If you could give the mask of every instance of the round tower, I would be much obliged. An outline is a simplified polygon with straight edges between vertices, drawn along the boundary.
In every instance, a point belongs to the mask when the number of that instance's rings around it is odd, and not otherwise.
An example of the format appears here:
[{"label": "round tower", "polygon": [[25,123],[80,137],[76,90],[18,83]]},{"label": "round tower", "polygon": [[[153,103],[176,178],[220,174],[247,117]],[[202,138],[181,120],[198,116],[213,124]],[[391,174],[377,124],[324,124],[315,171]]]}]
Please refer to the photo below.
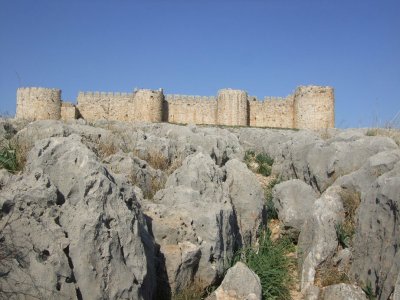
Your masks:
[{"label": "round tower", "polygon": [[218,92],[217,103],[217,124],[221,125],[236,126],[246,126],[249,124],[248,119],[248,100],[247,93],[241,90],[223,89]]},{"label": "round tower", "polygon": [[296,89],[294,96],[294,128],[303,129],[313,129],[332,128],[335,126],[334,105],[334,91],[332,87],[314,86],[301,86]]},{"label": "round tower", "polygon": [[134,115],[134,121],[155,122],[162,122],[163,113],[163,109],[164,95],[162,89],[156,90],[138,89],[140,90],[135,90],[133,97]]},{"label": "round tower", "polygon": [[31,121],[52,119],[57,120],[61,118],[61,89],[55,89],[32,87],[27,88],[17,88],[17,99],[16,118],[21,119],[25,119]]}]

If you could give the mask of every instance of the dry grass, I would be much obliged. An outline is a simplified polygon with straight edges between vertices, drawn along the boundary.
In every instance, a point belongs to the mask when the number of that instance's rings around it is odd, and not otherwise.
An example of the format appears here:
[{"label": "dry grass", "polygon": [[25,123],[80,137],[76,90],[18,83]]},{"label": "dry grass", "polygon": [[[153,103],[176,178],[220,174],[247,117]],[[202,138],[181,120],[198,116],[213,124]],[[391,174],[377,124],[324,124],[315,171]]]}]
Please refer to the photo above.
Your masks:
[{"label": "dry grass", "polygon": [[169,161],[161,152],[157,151],[150,151],[145,158],[142,159],[146,160],[149,164],[149,165],[153,167],[154,169],[158,169],[164,171],[168,169],[169,165]]},{"label": "dry grass", "polygon": [[98,156],[102,159],[103,159],[109,156],[117,153],[119,149],[113,142],[107,139],[103,140],[103,139],[99,141],[97,148]]},{"label": "dry grass", "polygon": [[331,285],[342,283],[350,283],[350,280],[348,275],[347,274],[347,270],[339,270],[338,267],[333,264],[332,260],[328,260],[322,264],[317,268],[315,278],[315,285],[319,287],[325,287]]},{"label": "dry grass", "polygon": [[340,243],[343,247],[349,247],[350,245],[351,239],[354,234],[356,225],[355,220],[356,211],[361,201],[361,197],[360,193],[354,190],[350,189],[342,189],[340,193],[343,205],[344,211],[344,219],[343,223],[338,225],[336,229],[338,234],[338,238]]},{"label": "dry grass", "polygon": [[198,300],[205,299],[213,292],[214,288],[215,287],[205,288],[204,289],[205,284],[199,281],[195,281],[189,286],[172,296],[171,300]]},{"label": "dry grass", "polygon": [[400,129],[390,128],[371,128],[367,130],[366,135],[369,136],[383,136],[388,137],[394,140],[397,145],[400,146]]}]

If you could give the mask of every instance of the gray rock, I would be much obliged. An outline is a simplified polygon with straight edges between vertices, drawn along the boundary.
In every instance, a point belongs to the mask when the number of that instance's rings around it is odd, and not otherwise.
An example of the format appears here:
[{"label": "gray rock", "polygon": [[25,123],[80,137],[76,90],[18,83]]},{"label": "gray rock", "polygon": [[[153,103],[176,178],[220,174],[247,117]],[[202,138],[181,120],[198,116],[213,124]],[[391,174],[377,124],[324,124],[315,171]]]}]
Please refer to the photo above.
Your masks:
[{"label": "gray rock", "polygon": [[245,164],[236,159],[232,159],[226,163],[225,167],[226,173],[225,190],[227,190],[237,218],[242,239],[243,246],[248,247],[255,243],[257,230],[263,221],[264,203],[264,192],[259,183],[255,175],[249,170]]},{"label": "gray rock", "polygon": [[0,191],[8,184],[13,176],[11,173],[4,169],[0,169]]},{"label": "gray rock", "polygon": [[300,286],[302,291],[306,290],[314,283],[316,268],[323,262],[334,254],[338,244],[336,233],[335,224],[339,223],[342,219],[343,207],[340,195],[341,188],[337,186],[333,186],[323,193],[320,198],[315,201],[312,210],[312,214],[304,223],[301,229],[298,244],[298,250],[300,277]]},{"label": "gray rock", "polygon": [[311,185],[317,191],[322,192],[326,190],[338,177],[358,170],[365,162],[369,157],[383,151],[394,150],[398,150],[398,147],[392,139],[384,137],[365,137],[353,136],[352,139],[343,139],[338,136],[327,141],[313,142],[308,144],[302,143],[289,145],[284,149],[282,154],[285,159],[282,168],[282,176],[287,179],[294,178],[300,179]]},{"label": "gray rock", "polygon": [[211,296],[206,299],[210,300],[212,299],[221,300],[262,300],[262,289],[259,277],[242,262],[238,262],[232,267],[228,270],[224,279],[219,287],[215,290]]},{"label": "gray rock", "polygon": [[145,161],[135,156],[131,153],[124,153],[121,151],[115,154],[108,157],[103,161],[112,172],[116,174],[120,174],[125,176],[133,184],[138,186],[142,191],[146,198],[151,198],[154,190],[158,186],[163,184],[166,180],[166,175],[161,170],[157,170],[153,168]]},{"label": "gray rock", "polygon": [[[207,154],[198,153],[185,159],[182,166],[178,169],[168,178],[165,189],[159,191],[154,198],[153,202],[144,202],[142,207],[149,220],[155,240],[160,246],[160,252],[165,258],[168,281],[173,293],[177,291],[177,287],[185,287],[178,279],[183,277],[178,273],[183,272],[195,274],[195,279],[205,286],[210,285],[221,276],[232,258],[240,243],[240,235],[235,214],[227,194],[223,189],[223,183],[224,173]],[[189,270],[185,270],[185,265],[175,263],[180,261],[176,257],[179,243],[188,242],[200,248],[201,256],[197,264],[188,264]]]},{"label": "gray rock", "polygon": [[[153,243],[132,187],[116,181],[98,161],[96,155],[80,142],[80,137],[73,135],[66,138],[52,138],[39,141],[29,155],[26,171],[29,175],[7,187],[1,196],[14,203],[14,211],[19,222],[10,223],[10,230],[21,233],[21,241],[17,241],[16,246],[33,250],[36,254],[29,255],[24,270],[27,275],[35,279],[34,285],[39,284],[44,286],[39,298],[63,298],[64,288],[67,295],[73,293],[77,297],[81,294],[83,298],[98,299],[118,299],[122,298],[151,299],[155,288],[155,274],[153,262]],[[24,244],[24,240],[32,244],[32,246]]]},{"label": "gray rock", "polygon": [[400,215],[399,211],[400,203],[400,162],[396,163],[391,171],[387,172],[382,175],[374,182],[369,190],[361,200],[357,215],[356,232],[353,241],[353,261],[350,273],[353,278],[362,285],[371,284],[372,291],[377,295],[378,299],[388,299],[390,295],[394,292],[397,278],[400,271],[400,254],[399,250],[400,246]]},{"label": "gray rock", "polygon": [[321,299],[324,300],[344,300],[342,299],[351,300],[367,300],[367,298],[365,294],[360,287],[353,285],[341,283],[340,284],[332,285],[324,288],[321,295]]},{"label": "gray rock", "polygon": [[[175,171],[167,180],[165,187],[157,193],[152,202],[147,201],[143,202],[143,208],[150,221],[152,230],[156,241],[160,246],[160,254],[165,257],[165,262],[168,281],[173,293],[185,287],[189,282],[182,282],[180,273],[185,272],[194,275],[193,279],[205,286],[210,285],[221,277],[229,264],[234,254],[242,244],[249,245],[254,244],[258,226],[262,223],[263,205],[263,195],[262,190],[254,174],[250,172],[244,164],[235,159],[229,161],[221,169],[209,156],[200,152],[189,156],[184,160],[182,166]],[[199,260],[190,259],[195,263],[184,265],[181,254],[180,245],[187,241],[202,253]]]},{"label": "gray rock", "polygon": [[320,300],[320,293],[321,291],[319,287],[312,285],[309,285],[305,291],[303,291],[304,299],[307,300]]},{"label": "gray rock", "polygon": [[297,179],[285,181],[275,186],[273,190],[273,203],[278,212],[279,220],[283,223],[286,228],[292,228],[299,234],[301,227],[306,219],[311,215],[314,202],[318,198],[318,194],[308,185],[302,181]]}]

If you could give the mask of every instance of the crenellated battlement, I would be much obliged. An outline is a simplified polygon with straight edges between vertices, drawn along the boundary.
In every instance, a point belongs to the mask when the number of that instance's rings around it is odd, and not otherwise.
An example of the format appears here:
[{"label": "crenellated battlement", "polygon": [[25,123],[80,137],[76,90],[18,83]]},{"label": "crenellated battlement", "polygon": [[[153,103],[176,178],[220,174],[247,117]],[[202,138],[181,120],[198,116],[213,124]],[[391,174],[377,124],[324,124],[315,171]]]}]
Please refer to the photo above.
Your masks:
[{"label": "crenellated battlement", "polygon": [[329,128],[334,127],[334,95],[333,88],[320,86],[299,86],[294,93],[286,97],[276,97],[266,96],[261,102],[257,97],[248,95],[246,91],[231,89],[220,89],[216,96],[206,96],[171,94],[164,95],[163,90],[137,89],[130,93],[124,92],[104,92],[100,91],[78,92],[77,105],[61,101],[61,90],[38,87],[26,87],[17,89],[17,118],[30,120],[53,119],[61,119],[66,120],[80,118],[90,121],[94,121],[102,119],[124,121],[162,122],[204,124],[214,124],[234,126],[275,127],[283,128]]}]

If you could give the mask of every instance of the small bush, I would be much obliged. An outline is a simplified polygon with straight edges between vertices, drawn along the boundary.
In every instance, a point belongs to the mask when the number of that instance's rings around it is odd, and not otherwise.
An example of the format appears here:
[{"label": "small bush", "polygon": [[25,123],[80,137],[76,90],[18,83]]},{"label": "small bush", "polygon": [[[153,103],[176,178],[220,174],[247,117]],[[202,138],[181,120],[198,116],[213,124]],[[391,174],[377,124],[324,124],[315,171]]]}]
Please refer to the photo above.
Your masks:
[{"label": "small bush", "polygon": [[17,171],[18,167],[16,149],[11,146],[11,144],[8,144],[0,149],[0,168],[4,168],[9,171],[13,172]]},{"label": "small bush", "polygon": [[378,130],[376,128],[374,129],[368,129],[366,133],[367,136],[376,136],[378,134]]},{"label": "small bush", "polygon": [[198,300],[205,299],[212,293],[215,288],[214,286],[209,287],[205,288],[203,284],[195,281],[191,285],[180,291],[176,294],[172,296],[171,300]]},{"label": "small bush", "polygon": [[259,166],[257,170],[258,173],[266,177],[270,176],[272,170],[270,166],[266,164],[263,164],[259,165]]},{"label": "small bush", "polygon": [[343,247],[341,248],[346,248],[350,247],[350,241],[353,234],[353,232],[348,232],[347,228],[345,228],[343,224],[337,224],[335,226],[337,237],[339,244]]},{"label": "small bush", "polygon": [[273,159],[266,154],[264,153],[259,153],[255,158],[256,162],[260,165],[265,165],[272,166],[274,161]]},{"label": "small bush", "polygon": [[103,159],[109,156],[117,153],[119,149],[112,141],[106,140],[100,140],[97,148],[98,156]]},{"label": "small bush", "polygon": [[253,150],[249,150],[245,152],[244,159],[243,159],[246,164],[250,170],[257,173],[267,177],[271,175],[272,167],[274,160],[266,154],[264,153],[260,153],[256,155],[254,151]]},{"label": "small bush", "polygon": [[263,295],[264,299],[290,299],[290,287],[292,283],[292,278],[290,271],[293,265],[293,261],[286,255],[293,250],[293,244],[287,239],[281,239],[274,242],[270,239],[271,231],[267,228],[262,231],[259,242],[259,248],[257,249],[250,248],[244,249],[239,253],[240,260],[247,264],[259,277],[261,282]]}]

